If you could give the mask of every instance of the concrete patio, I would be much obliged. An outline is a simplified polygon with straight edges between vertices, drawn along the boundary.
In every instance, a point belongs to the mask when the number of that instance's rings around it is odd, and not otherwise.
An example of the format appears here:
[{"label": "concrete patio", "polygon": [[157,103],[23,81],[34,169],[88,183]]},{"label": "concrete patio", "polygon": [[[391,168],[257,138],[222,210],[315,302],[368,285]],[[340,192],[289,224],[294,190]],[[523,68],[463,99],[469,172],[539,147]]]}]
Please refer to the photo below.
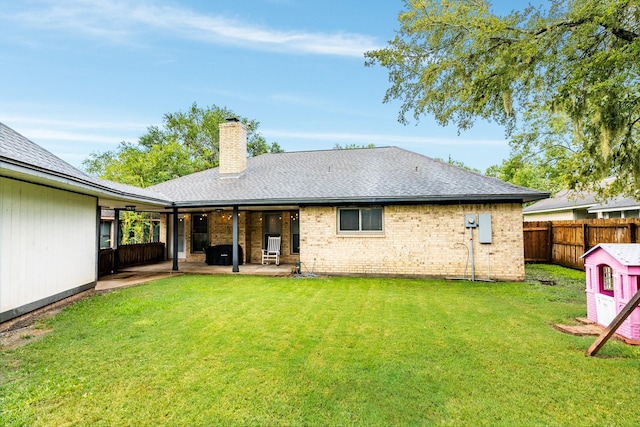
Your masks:
[{"label": "concrete patio", "polygon": [[297,266],[293,264],[282,264],[278,265],[272,264],[244,264],[239,266],[239,273],[232,273],[232,266],[208,265],[203,262],[179,262],[177,272],[172,271],[173,261],[167,261],[160,263],[126,268],[122,269],[117,273],[101,277],[95,288],[96,291],[102,291],[136,285],[150,281],[182,274],[210,274],[214,275],[231,274],[275,276],[287,276],[292,274],[292,272]]}]

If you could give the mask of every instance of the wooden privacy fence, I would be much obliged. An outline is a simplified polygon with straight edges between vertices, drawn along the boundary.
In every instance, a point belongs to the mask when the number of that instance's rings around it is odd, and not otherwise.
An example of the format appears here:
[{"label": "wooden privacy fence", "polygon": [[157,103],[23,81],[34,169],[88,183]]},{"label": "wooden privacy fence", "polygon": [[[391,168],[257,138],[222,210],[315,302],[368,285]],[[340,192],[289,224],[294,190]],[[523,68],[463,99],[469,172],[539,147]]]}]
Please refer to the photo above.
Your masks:
[{"label": "wooden privacy fence", "polygon": [[556,264],[578,269],[584,269],[584,263],[581,257],[586,251],[600,243],[640,243],[640,237],[637,231],[640,226],[640,219],[634,218],[632,219],[591,219],[567,221],[536,221],[523,223],[525,262],[544,262]]},{"label": "wooden privacy fence", "polygon": [[103,276],[115,272],[118,268],[122,268],[159,262],[165,259],[165,243],[146,243],[142,244],[121,245],[118,249],[106,249],[100,250],[99,259],[99,276]]}]

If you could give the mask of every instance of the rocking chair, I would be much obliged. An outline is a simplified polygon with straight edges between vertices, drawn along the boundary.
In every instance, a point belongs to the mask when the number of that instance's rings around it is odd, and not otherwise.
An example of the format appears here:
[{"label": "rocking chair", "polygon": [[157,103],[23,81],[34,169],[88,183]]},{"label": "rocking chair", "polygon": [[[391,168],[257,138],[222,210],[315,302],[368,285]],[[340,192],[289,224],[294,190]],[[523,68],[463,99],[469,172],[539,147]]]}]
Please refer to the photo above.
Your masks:
[{"label": "rocking chair", "polygon": [[267,249],[262,249],[262,264],[268,264],[268,261],[275,260],[275,264],[279,265],[281,238],[280,236],[268,237]]}]

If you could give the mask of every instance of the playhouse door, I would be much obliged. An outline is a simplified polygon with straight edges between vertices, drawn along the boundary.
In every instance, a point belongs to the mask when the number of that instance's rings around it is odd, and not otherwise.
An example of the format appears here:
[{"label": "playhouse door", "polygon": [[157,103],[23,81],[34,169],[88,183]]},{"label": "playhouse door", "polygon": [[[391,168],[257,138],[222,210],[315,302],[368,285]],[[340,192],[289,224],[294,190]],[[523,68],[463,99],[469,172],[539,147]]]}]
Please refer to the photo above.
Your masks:
[{"label": "playhouse door", "polygon": [[595,295],[596,305],[597,323],[604,326],[608,326],[612,321],[616,315],[615,303],[614,298],[607,295],[596,293]]}]

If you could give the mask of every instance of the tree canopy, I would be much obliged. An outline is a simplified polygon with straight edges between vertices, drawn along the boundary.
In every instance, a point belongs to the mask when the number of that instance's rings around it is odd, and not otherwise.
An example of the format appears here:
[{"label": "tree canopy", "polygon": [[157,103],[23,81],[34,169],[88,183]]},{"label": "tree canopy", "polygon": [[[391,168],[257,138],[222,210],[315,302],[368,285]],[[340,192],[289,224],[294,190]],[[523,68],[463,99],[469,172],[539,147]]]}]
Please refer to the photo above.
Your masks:
[{"label": "tree canopy", "polygon": [[616,176],[615,184],[606,191],[640,196],[640,146],[638,139],[640,120],[640,6],[635,2],[624,0],[552,0],[539,7],[530,6],[504,15],[495,14],[490,3],[482,0],[405,0],[405,8],[399,15],[400,28],[387,47],[366,53],[367,65],[378,64],[389,69],[390,86],[383,101],[400,100],[399,122],[406,123],[408,113],[416,120],[429,113],[441,125],[455,124],[459,130],[468,130],[478,118],[502,124],[511,140],[514,157],[535,155],[554,162],[554,167],[562,168],[564,183],[571,188],[597,188],[605,177]]},{"label": "tree canopy", "polygon": [[259,122],[240,117],[230,110],[215,106],[200,108],[195,102],[188,111],[164,114],[162,127],[150,126],[145,134],[140,137],[138,143],[121,142],[117,150],[91,154],[83,163],[87,172],[116,182],[145,187],[217,166],[219,162],[219,124],[225,122],[228,117],[236,117],[247,125],[247,148],[249,157],[270,152],[279,152],[283,151],[277,143],[268,143],[258,131]]}]

